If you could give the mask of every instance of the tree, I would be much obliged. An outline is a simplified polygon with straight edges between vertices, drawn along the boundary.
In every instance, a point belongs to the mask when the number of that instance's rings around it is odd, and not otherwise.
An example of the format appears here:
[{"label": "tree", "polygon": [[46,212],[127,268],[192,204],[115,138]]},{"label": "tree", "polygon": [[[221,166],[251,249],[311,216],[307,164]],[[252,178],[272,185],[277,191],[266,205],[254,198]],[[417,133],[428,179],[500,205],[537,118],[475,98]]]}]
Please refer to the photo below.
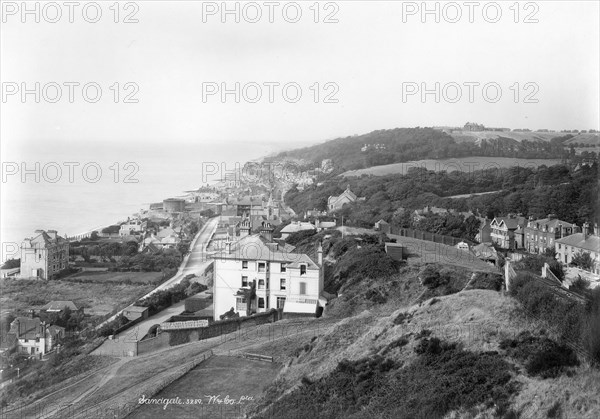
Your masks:
[{"label": "tree", "polygon": [[10,259],[9,259],[2,265],[1,269],[11,269],[15,268],[20,267],[20,259],[16,259],[12,258]]},{"label": "tree", "polygon": [[572,264],[584,270],[591,271],[593,267],[594,263],[594,262],[589,252],[578,252],[572,259]]}]

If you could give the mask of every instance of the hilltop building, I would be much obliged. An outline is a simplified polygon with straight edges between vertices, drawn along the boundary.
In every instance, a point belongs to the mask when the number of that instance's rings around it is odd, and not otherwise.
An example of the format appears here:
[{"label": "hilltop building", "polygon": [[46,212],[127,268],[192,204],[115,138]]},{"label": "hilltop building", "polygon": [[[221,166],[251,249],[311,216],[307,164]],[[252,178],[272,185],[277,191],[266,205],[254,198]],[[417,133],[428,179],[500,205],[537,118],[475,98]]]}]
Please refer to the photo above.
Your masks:
[{"label": "hilltop building", "polygon": [[[273,242],[272,235],[273,228],[266,223],[260,234],[246,235],[235,242],[226,242],[225,250],[213,255],[214,263],[213,297],[214,307],[214,319],[219,320],[220,316],[232,309],[241,316],[247,315],[248,305],[251,313],[265,312],[273,308],[282,309],[285,315],[319,316],[327,300],[322,296],[324,284],[322,250],[319,246],[317,262],[305,254],[292,252],[293,246]],[[255,298],[251,298],[250,303],[246,300],[251,293],[251,289],[255,289]]]},{"label": "hilltop building", "polygon": [[581,233],[577,233],[555,240],[555,248],[557,255],[557,259],[564,264],[571,264],[573,257],[581,253],[589,253],[593,261],[592,272],[596,274],[600,274],[600,238],[597,234],[598,230],[596,226],[595,234],[589,234],[589,224],[587,223],[583,225],[583,230]]},{"label": "hilltop building", "polygon": [[68,240],[59,236],[56,230],[36,230],[34,237],[25,239],[21,248],[21,261],[20,274],[22,278],[36,278],[48,280],[54,275],[68,267],[69,247]]},{"label": "hilltop building", "polygon": [[346,189],[343,193],[338,196],[329,196],[328,201],[328,209],[330,212],[340,210],[343,206],[343,205],[352,203],[358,200],[357,196],[351,191],[349,185],[348,185]]}]

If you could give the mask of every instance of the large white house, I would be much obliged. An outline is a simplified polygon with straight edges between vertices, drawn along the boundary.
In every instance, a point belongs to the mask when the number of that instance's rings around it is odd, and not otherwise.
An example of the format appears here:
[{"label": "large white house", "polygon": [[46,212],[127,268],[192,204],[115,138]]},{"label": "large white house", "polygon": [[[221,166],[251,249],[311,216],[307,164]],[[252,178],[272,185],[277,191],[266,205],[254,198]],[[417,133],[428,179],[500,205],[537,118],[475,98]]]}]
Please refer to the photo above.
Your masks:
[{"label": "large white house", "polygon": [[68,240],[59,236],[56,230],[36,230],[34,236],[23,241],[21,248],[21,257],[20,276],[23,278],[30,278],[51,279],[53,275],[68,267],[69,248],[69,244]]},{"label": "large white house", "polygon": [[218,320],[220,316],[232,309],[241,316],[247,315],[248,304],[246,299],[251,289],[255,288],[256,297],[250,300],[250,314],[268,311],[273,308],[283,308],[284,313],[317,316],[320,307],[324,307],[326,299],[321,296],[324,286],[322,260],[322,247],[317,250],[318,259],[317,263],[307,255],[293,252],[293,246],[280,244],[272,241],[269,233],[273,231],[268,227],[262,234],[248,235],[235,242],[227,242],[224,250],[214,255],[214,280],[213,285],[214,319]]}]

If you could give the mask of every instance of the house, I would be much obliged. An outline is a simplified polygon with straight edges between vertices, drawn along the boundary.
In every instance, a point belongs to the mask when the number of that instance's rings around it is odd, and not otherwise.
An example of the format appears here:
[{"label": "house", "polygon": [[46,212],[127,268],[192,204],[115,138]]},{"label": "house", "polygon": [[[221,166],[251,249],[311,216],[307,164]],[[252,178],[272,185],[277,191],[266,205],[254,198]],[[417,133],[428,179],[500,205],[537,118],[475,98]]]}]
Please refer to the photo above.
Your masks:
[{"label": "house", "polygon": [[310,230],[316,230],[316,226],[309,222],[292,221],[289,225],[284,227],[281,231],[281,235],[282,239],[286,239],[290,235],[297,232],[301,231]]},{"label": "house", "polygon": [[526,222],[525,221],[524,217],[518,217],[510,215],[506,217],[495,217],[490,224],[492,230],[490,236],[493,243],[504,249],[516,249],[524,247],[522,242],[517,242],[515,238],[515,232],[520,225],[522,229]]},{"label": "house", "polygon": [[15,343],[19,351],[42,358],[41,357],[54,349],[65,335],[65,328],[54,325],[49,325],[37,318],[25,317],[17,317],[11,324],[7,339]]},{"label": "house", "polygon": [[470,249],[469,244],[463,241],[460,241],[455,247],[460,250],[467,251],[471,250]]},{"label": "house", "polygon": [[335,228],[337,225],[335,221],[321,221],[317,218],[315,221],[315,227],[318,233],[319,232],[328,229]]},{"label": "house", "polygon": [[341,194],[337,196],[329,196],[327,206],[329,211],[336,211],[342,208],[344,204],[349,204],[354,202],[358,199],[356,195],[351,191],[349,185],[348,185],[345,191]]},{"label": "house", "polygon": [[557,258],[561,263],[569,265],[572,261],[573,257],[581,253],[589,253],[593,261],[593,265],[591,271],[596,274],[600,274],[600,238],[597,233],[599,229],[595,229],[596,234],[589,234],[589,224],[583,224],[583,232],[570,235],[556,240],[555,243],[555,250],[557,254]]},{"label": "house", "polygon": [[143,222],[138,218],[133,219],[128,219],[125,223],[121,224],[119,231],[119,236],[122,237],[129,236],[143,231]]},{"label": "house", "polygon": [[68,308],[72,312],[77,312],[75,311],[83,310],[83,308],[79,308],[71,301],[52,301],[47,304],[43,306],[40,310],[49,313],[60,313]]},{"label": "house", "polygon": [[547,248],[554,249],[556,240],[573,234],[579,232],[579,228],[575,225],[558,219],[552,214],[544,219],[534,220],[531,216],[523,230],[524,234],[524,249],[530,253],[535,253],[542,254]]},{"label": "house", "polygon": [[68,268],[69,246],[68,240],[59,236],[56,230],[36,230],[34,237],[25,239],[21,247],[21,255],[20,278],[38,278],[47,280],[64,269]]},{"label": "house", "polygon": [[480,225],[478,234],[476,235],[475,240],[479,242],[480,243],[490,243],[491,241],[491,220],[490,220],[486,218],[479,218],[480,222]]},{"label": "house", "polygon": [[384,220],[382,219],[380,220],[374,224],[374,230],[377,231],[384,232],[382,233],[389,234],[390,232],[390,225]]},{"label": "house", "polygon": [[491,246],[482,242],[481,244],[475,246],[471,249],[472,251],[478,259],[482,260],[491,264],[496,265],[498,260],[498,255],[496,250]]},{"label": "house", "polygon": [[142,307],[133,305],[128,307],[123,310],[123,315],[130,321],[136,320],[139,318],[145,319],[148,318],[148,307]]},{"label": "house", "polygon": [[[298,315],[319,316],[327,300],[322,295],[324,284],[322,254],[322,247],[317,252],[317,262],[305,254],[292,252],[293,246],[274,243],[272,237],[272,230],[265,226],[261,233],[243,237],[237,241],[226,243],[225,250],[211,256],[214,260],[213,285],[214,320],[219,320],[220,316],[232,309],[241,316],[246,316],[248,307],[251,313],[265,312],[273,308],[283,309],[284,315]],[[246,297],[251,294],[254,289],[255,294],[248,303]]]}]

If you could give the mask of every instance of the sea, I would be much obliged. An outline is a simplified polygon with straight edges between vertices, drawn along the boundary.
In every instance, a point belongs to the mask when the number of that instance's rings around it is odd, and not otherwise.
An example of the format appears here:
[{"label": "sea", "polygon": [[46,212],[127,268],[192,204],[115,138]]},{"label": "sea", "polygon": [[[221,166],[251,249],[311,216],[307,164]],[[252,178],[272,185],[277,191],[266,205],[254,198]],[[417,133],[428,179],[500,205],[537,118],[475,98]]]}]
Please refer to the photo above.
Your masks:
[{"label": "sea", "polygon": [[281,146],[272,143],[242,142],[224,144],[204,143],[182,144],[166,141],[161,144],[136,144],[113,142],[99,146],[75,144],[45,144],[41,146],[23,146],[3,151],[2,159],[1,210],[0,240],[2,244],[2,261],[19,256],[17,249],[25,238],[33,236],[36,229],[54,229],[62,236],[73,236],[113,224],[149,207],[149,203],[160,202],[166,198],[184,196],[186,191],[194,190],[203,185],[216,183],[227,173],[249,161],[255,161],[280,150]]}]

